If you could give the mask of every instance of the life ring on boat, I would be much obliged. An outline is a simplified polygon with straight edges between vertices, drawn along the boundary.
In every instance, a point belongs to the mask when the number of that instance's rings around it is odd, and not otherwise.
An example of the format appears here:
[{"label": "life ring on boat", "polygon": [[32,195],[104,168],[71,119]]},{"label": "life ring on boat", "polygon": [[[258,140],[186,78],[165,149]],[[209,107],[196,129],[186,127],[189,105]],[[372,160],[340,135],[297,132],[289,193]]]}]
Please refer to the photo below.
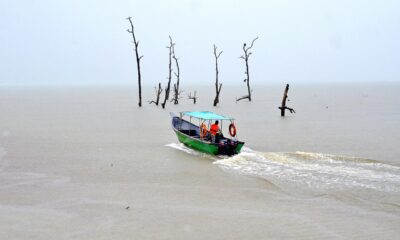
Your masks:
[{"label": "life ring on boat", "polygon": [[200,138],[204,138],[207,134],[207,128],[206,124],[203,123],[200,128]]},{"label": "life ring on boat", "polygon": [[235,137],[236,135],[236,127],[232,122],[229,126],[229,132],[232,137]]}]

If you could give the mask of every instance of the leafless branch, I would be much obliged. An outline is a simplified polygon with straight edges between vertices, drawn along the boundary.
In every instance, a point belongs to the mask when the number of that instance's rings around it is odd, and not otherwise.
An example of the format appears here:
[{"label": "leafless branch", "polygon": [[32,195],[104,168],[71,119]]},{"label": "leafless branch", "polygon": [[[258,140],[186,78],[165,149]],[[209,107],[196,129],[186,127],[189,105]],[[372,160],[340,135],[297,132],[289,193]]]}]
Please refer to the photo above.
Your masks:
[{"label": "leafless branch", "polygon": [[258,38],[259,37],[257,37],[253,39],[250,46],[246,46],[248,45],[245,43],[244,43],[242,48],[244,53],[240,58],[244,60],[246,69],[245,71],[246,77],[243,81],[246,82],[248,93],[247,95],[240,98],[236,100],[236,102],[244,99],[248,99],[249,101],[253,100],[251,99],[252,91],[250,85],[249,63],[249,58],[252,54],[253,53],[248,51],[253,47],[254,43]]},{"label": "leafless branch", "polygon": [[141,77],[140,60],[142,59],[143,55],[139,57],[138,48],[139,41],[136,40],[136,37],[134,32],[134,28],[131,17],[127,17],[126,19],[129,20],[131,28],[132,29],[127,29],[128,33],[129,33],[132,35],[133,41],[135,48],[135,54],[137,66],[138,82],[139,98],[139,102],[138,104],[140,108],[142,106],[142,102],[141,85]]},{"label": "leafless branch", "polygon": [[243,96],[239,98],[236,99],[236,102],[246,99],[249,99],[249,97],[250,96],[246,95],[244,96]]},{"label": "leafless branch", "polygon": [[258,37],[254,38],[252,42],[250,47],[247,48],[247,50],[251,49],[253,47],[254,43],[259,37],[257,36]]},{"label": "leafless branch", "polygon": [[216,96],[215,96],[213,105],[216,106],[219,102],[219,97],[222,86],[222,83],[219,83],[219,75],[218,60],[221,55],[223,51],[219,51],[221,52],[217,53],[217,47],[214,43],[214,51],[215,63],[216,79],[215,84]]}]

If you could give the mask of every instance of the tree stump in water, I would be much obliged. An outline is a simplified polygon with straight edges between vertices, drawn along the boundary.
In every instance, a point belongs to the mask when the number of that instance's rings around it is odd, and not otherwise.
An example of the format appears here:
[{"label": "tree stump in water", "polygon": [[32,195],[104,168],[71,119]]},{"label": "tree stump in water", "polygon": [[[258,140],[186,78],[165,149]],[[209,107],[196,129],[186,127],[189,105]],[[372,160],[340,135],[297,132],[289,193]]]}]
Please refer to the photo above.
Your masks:
[{"label": "tree stump in water", "polygon": [[161,84],[160,82],[157,89],[155,86],[156,94],[156,101],[152,100],[153,101],[149,101],[149,104],[153,103],[157,106],[159,105],[160,95],[161,94],[163,90],[161,86]]},{"label": "tree stump in water", "polygon": [[281,116],[284,117],[285,115],[285,111],[286,109],[290,111],[290,113],[295,113],[295,110],[292,108],[290,108],[286,106],[286,102],[288,97],[288,94],[287,96],[289,89],[289,84],[286,84],[286,85],[282,101],[281,105],[282,106],[278,108],[281,110]]},{"label": "tree stump in water", "polygon": [[196,91],[194,91],[194,95],[192,97],[191,93],[189,93],[188,98],[188,99],[192,99],[194,104],[196,104],[197,99],[196,95]]}]

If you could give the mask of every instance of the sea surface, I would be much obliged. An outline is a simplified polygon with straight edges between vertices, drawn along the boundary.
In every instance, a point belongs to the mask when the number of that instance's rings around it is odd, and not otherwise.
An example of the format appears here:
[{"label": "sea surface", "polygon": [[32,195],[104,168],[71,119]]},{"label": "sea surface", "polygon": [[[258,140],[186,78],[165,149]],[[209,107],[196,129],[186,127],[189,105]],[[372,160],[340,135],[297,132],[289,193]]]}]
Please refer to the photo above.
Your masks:
[{"label": "sea surface", "polygon": [[[212,107],[214,87],[181,85],[184,90],[178,106],[168,102],[166,109],[148,103],[154,96],[154,89],[145,86],[143,108],[137,106],[137,91],[133,86],[97,87],[1,87],[0,93],[0,239],[400,239],[400,104],[400,84],[368,84],[290,85],[288,106],[297,111],[281,118],[279,107],[285,85],[253,86],[253,102],[234,100],[247,92],[245,87],[223,86],[219,107]],[[171,128],[169,113],[187,110],[209,110],[221,114],[235,117],[239,139],[247,142],[241,153],[233,157],[221,156],[217,157],[197,152],[179,143]],[[187,98],[187,94],[196,90],[199,98],[196,104]],[[221,125],[227,136],[228,122]]]}]

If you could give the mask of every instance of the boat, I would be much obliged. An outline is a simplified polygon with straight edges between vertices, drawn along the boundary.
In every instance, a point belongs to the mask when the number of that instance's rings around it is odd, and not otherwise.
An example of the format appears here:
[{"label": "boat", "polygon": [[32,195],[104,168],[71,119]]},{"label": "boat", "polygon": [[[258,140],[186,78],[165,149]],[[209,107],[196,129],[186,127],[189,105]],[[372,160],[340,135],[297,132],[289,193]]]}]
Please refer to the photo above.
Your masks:
[{"label": "boat", "polygon": [[[180,142],[192,149],[209,154],[216,155],[224,155],[231,156],[239,153],[244,145],[246,143],[238,140],[236,131],[235,118],[223,116],[209,111],[186,111],[180,112],[179,117],[173,113],[170,113],[172,120],[172,127]],[[224,122],[229,122],[229,133],[230,137],[226,137],[221,134],[214,135],[210,133],[210,127],[217,119],[220,123],[220,128],[222,131]]]}]

